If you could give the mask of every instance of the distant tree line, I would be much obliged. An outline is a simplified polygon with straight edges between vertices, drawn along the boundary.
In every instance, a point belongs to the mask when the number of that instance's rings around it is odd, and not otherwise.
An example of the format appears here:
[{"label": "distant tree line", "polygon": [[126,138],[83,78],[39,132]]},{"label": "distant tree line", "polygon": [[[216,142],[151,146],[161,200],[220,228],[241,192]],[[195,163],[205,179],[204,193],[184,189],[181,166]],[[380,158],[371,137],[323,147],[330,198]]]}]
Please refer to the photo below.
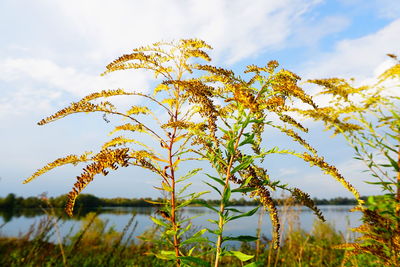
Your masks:
[{"label": "distant tree line", "polygon": [[[0,196],[0,209],[7,209],[30,208],[49,208],[47,207],[61,208],[65,207],[67,198],[65,194],[57,197],[26,197],[28,198],[18,197],[15,194],[11,193],[2,199]],[[154,199],[148,198],[100,198],[90,194],[80,194],[76,201],[76,207],[85,208],[112,207],[150,207],[154,205],[147,201],[155,201]],[[355,199],[343,197],[337,197],[330,199],[320,199],[314,198],[314,202],[318,205],[355,205],[357,204]],[[238,206],[251,206],[258,205],[257,201],[253,199],[248,200],[243,198],[231,200],[231,205]],[[204,201],[211,205],[218,205],[219,200],[199,200]],[[284,202],[283,200],[277,199],[277,205]],[[368,197],[362,197],[365,201]]]},{"label": "distant tree line", "polygon": [[[65,194],[57,197],[26,197],[28,198],[20,197],[16,197],[14,193],[10,193],[4,198],[0,198],[0,208],[48,208],[48,207],[61,208],[65,207],[67,199]],[[154,206],[145,200],[151,200],[151,198],[140,198],[138,199],[134,198],[130,199],[126,198],[113,198],[109,199],[105,198],[100,198],[90,194],[81,194],[76,201],[76,207],[85,207],[89,208],[104,207],[143,207]]]}]

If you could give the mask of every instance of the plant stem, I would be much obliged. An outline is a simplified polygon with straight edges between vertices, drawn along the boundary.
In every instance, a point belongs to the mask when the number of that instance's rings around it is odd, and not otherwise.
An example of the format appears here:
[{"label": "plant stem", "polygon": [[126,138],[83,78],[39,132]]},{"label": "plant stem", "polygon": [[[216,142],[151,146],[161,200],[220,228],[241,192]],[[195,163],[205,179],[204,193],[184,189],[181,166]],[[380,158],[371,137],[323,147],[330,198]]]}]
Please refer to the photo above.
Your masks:
[{"label": "plant stem", "polygon": [[[168,147],[168,156],[170,172],[171,184],[171,189],[172,187],[171,194],[171,222],[173,229],[174,232],[173,237],[173,241],[176,259],[176,265],[179,267],[180,265],[180,260],[177,258],[180,257],[180,253],[179,249],[180,245],[180,241],[178,237],[178,228],[179,228],[176,222],[176,197],[175,190],[176,192],[175,173],[173,158],[174,156],[172,151],[173,149],[173,145],[175,140],[177,129],[178,128],[174,127],[173,132],[170,136],[170,143]],[[176,121],[178,116],[178,108],[177,106],[174,116],[171,118]]]},{"label": "plant stem", "polygon": [[[221,254],[221,247],[223,239],[222,235],[223,233],[224,221],[223,214],[225,210],[225,204],[223,198],[222,198],[220,203],[219,216],[219,221],[218,226],[219,232],[217,240],[216,249],[216,255],[215,260],[214,267],[218,267],[219,265],[219,258]],[[243,133],[244,129],[242,127],[237,138],[233,149],[234,153],[230,156],[229,163],[227,167],[225,182],[223,193],[224,194],[228,187],[230,178],[231,178],[231,170],[239,143],[239,141]]]},{"label": "plant stem", "polygon": [[[219,219],[218,228],[219,232],[217,240],[216,249],[215,263],[214,266],[217,267],[219,266],[219,258],[221,254],[222,236],[223,229],[224,225],[224,221],[223,214],[225,209],[225,205],[223,199],[222,199],[220,203],[219,215]],[[225,191],[228,187],[230,175],[230,171],[233,161],[233,159],[234,155],[231,155],[230,161],[228,166],[227,171],[224,188],[223,193],[225,192]]]}]

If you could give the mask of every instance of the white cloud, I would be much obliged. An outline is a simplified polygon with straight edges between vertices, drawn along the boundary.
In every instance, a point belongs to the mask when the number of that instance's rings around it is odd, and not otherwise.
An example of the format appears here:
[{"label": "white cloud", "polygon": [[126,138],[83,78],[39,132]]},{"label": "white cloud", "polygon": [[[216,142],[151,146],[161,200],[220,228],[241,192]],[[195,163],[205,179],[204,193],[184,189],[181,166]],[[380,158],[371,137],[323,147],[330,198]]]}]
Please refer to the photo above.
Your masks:
[{"label": "white cloud", "polygon": [[376,67],[381,69],[380,64],[386,64],[387,58],[386,53],[400,54],[400,19],[397,19],[382,29],[372,34],[359,38],[342,40],[336,44],[334,51],[315,56],[315,60],[307,63],[305,67],[304,76],[308,78],[320,78],[333,77],[337,76],[347,78],[353,77],[359,80],[369,79],[374,77]]},{"label": "white cloud", "polygon": [[[46,46],[49,54],[45,55],[41,52],[35,58],[36,51],[17,42],[7,41],[5,47],[15,47],[29,51],[30,56],[13,56],[15,51],[11,50],[9,57],[0,61],[0,81],[13,85],[0,93],[0,99],[2,114],[10,114],[16,111],[25,112],[42,108],[48,110],[52,104],[58,107],[76,99],[97,90],[120,87],[146,90],[151,79],[140,71],[114,73],[105,77],[97,76],[103,69],[96,68],[124,53],[129,53],[131,48],[161,40],[197,37],[204,39],[215,47],[214,56],[228,63],[233,63],[250,56],[254,56],[266,49],[283,49],[285,42],[298,28],[307,31],[307,25],[301,27],[304,22],[302,16],[321,1],[317,0],[310,1],[300,0],[270,1],[256,0],[250,4],[242,1],[207,0],[203,1],[163,1],[159,0],[141,1],[118,0],[111,2],[103,0],[73,1],[57,1],[41,0],[31,7],[49,15],[42,20],[47,24],[34,24],[30,17],[26,23],[36,25],[29,28],[33,32],[45,32],[46,26],[53,36],[55,30],[61,30],[64,34],[60,41],[56,38]],[[73,46],[79,50],[67,50],[63,40],[69,42],[75,40]],[[96,66],[95,73],[87,69],[92,64]],[[36,41],[29,39],[30,43]]]},{"label": "white cloud", "polygon": [[130,72],[121,72],[102,77],[97,74],[81,72],[72,67],[62,67],[51,61],[46,59],[24,58],[15,58],[0,61],[0,80],[9,82],[21,80],[29,80],[37,84],[44,84],[49,88],[56,88],[61,91],[80,97],[84,96],[91,92],[103,89],[123,87],[134,88],[138,88],[137,90],[142,91],[148,86],[149,76],[140,71]]},{"label": "white cloud", "polygon": [[287,39],[301,22],[301,16],[320,1],[316,0],[311,1],[299,0],[270,1],[260,0],[249,2],[234,0],[226,1],[222,0],[186,1],[179,0],[173,1],[150,0],[146,1],[129,1],[125,0],[111,1],[96,0],[80,1],[56,1],[42,0],[43,7],[48,9],[57,14],[61,23],[68,26],[78,40],[85,40],[88,44],[91,59],[110,58],[139,45],[155,42],[163,39],[167,40],[194,37],[202,38],[214,46],[224,59],[230,63],[236,62],[251,55],[256,54],[267,48],[283,47]]},{"label": "white cloud", "polygon": [[[81,72],[72,67],[62,67],[49,60],[44,59],[26,58],[10,58],[0,61],[0,81],[13,85],[10,87],[4,87],[0,98],[0,110],[2,115],[19,114],[37,110],[49,111],[51,104],[57,101],[57,106],[67,104],[64,99],[74,99],[70,101],[75,101],[79,98],[96,91],[107,89],[125,88],[143,92],[147,90],[150,77],[142,71],[113,73],[103,77],[96,74]],[[137,101],[133,98],[127,100],[119,99],[118,104],[131,104]],[[65,98],[65,94],[69,94],[70,97]]]}]

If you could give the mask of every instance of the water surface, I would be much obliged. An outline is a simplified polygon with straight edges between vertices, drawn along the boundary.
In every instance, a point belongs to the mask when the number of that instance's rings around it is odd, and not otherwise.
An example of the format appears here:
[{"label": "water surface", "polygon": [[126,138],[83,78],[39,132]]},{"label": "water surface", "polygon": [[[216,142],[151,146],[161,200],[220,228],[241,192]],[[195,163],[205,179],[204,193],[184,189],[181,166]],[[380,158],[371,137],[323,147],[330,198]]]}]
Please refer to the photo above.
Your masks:
[{"label": "water surface", "polygon": [[[118,231],[122,231],[134,214],[136,214],[134,220],[136,227],[134,236],[137,236],[154,226],[149,216],[157,216],[155,208],[147,207],[131,207],[129,208],[112,208],[102,209],[98,216],[103,221],[108,222],[107,227],[113,227]],[[3,236],[15,237],[20,236],[27,232],[33,225],[34,229],[38,223],[46,218],[46,214],[32,210],[22,212],[16,212],[12,213],[0,212],[0,235]],[[347,206],[327,205],[325,206],[319,206],[328,223],[345,236],[349,236],[348,228],[360,225],[361,212],[348,212],[354,206]],[[313,212],[304,207],[298,207],[296,212],[287,212],[285,208],[279,208],[282,224],[283,231],[289,227],[297,225],[309,233],[312,230],[314,221],[317,219]],[[259,209],[257,213],[251,217],[244,217],[228,223],[225,228],[225,235],[229,236],[246,235],[256,235],[261,209]],[[191,220],[195,229],[200,229],[204,227],[215,229],[215,225],[211,224],[208,219],[217,220],[217,215],[203,207],[184,207],[181,217],[187,218],[197,216]],[[66,216],[62,216],[58,223],[60,230],[62,236],[70,235],[75,233],[80,230],[84,216],[77,216],[71,219]],[[261,233],[268,238],[271,238],[271,223],[267,212],[261,217]],[[241,206],[236,208],[242,211],[248,211],[254,208],[249,206]],[[208,237],[213,237],[209,233]]]}]

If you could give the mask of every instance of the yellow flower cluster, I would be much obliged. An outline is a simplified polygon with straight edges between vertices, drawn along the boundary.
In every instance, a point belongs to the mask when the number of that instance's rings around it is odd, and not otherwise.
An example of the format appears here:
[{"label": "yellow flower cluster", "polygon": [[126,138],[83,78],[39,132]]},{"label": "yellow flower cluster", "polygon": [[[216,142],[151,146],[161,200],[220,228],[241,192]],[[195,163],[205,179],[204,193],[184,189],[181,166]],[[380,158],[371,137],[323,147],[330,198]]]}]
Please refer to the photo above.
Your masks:
[{"label": "yellow flower cluster", "polygon": [[133,106],[126,112],[126,116],[127,114],[128,116],[134,114],[134,115],[141,114],[149,114],[150,112],[149,108],[148,108],[144,106]]},{"label": "yellow flower cluster", "polygon": [[[277,248],[279,246],[280,238],[280,232],[279,234],[280,225],[278,211],[269,191],[265,185],[265,181],[269,181],[269,177],[264,168],[254,166],[250,166],[241,172],[241,177],[245,179],[251,177],[248,186],[256,189],[250,193],[250,197],[254,198],[258,196],[260,202],[269,212],[270,217],[273,228],[273,234],[274,248]],[[243,180],[234,179],[234,183],[243,184]],[[276,188],[270,187],[274,190]]]},{"label": "yellow flower cluster", "polygon": [[42,120],[37,124],[42,125],[64,117],[70,114],[82,112],[94,112],[96,111],[111,112],[114,110],[114,106],[109,102],[102,102],[99,104],[95,104],[88,102],[84,101],[81,101],[73,103],[71,105]]},{"label": "yellow flower cluster", "polygon": [[128,139],[124,137],[120,136],[118,136],[107,142],[103,144],[102,149],[106,149],[110,147],[118,146],[123,145],[127,143],[135,142],[136,141],[132,139]]},{"label": "yellow flower cluster", "polygon": [[285,122],[296,127],[297,128],[303,131],[304,132],[308,132],[308,129],[303,126],[294,119],[288,115],[279,115],[280,120],[283,122]]},{"label": "yellow flower cluster", "polygon": [[264,104],[266,109],[273,111],[279,111],[281,107],[282,107],[285,105],[285,101],[284,97],[280,96],[272,96],[266,100]]},{"label": "yellow flower cluster", "polygon": [[81,100],[87,102],[98,98],[105,97],[109,97],[119,95],[132,95],[135,93],[130,93],[125,91],[122,89],[117,89],[113,90],[103,90],[100,92],[96,92],[88,95]]},{"label": "yellow flower cluster", "polygon": [[172,83],[181,88],[185,91],[185,97],[188,97],[189,102],[199,107],[199,114],[204,117],[206,117],[208,121],[208,125],[211,135],[215,135],[216,128],[217,128],[216,124],[217,116],[218,112],[211,98],[213,94],[213,87],[209,86],[198,80],[192,79],[193,80],[177,81],[166,82],[168,83]]},{"label": "yellow flower cluster", "polygon": [[225,68],[219,68],[214,66],[208,65],[202,65],[198,64],[194,66],[196,69],[206,71],[215,75],[224,77],[226,78],[233,77],[234,75],[233,71],[224,69]]},{"label": "yellow flower cluster", "polygon": [[[150,60],[150,56],[142,52],[136,52],[131,54],[126,54],[113,61],[113,62],[107,65],[106,68],[107,70],[101,74],[102,76],[106,74],[114,71],[126,69],[133,68],[133,69],[140,68],[145,65],[141,62],[147,62]],[[138,63],[130,63],[130,65],[126,65],[125,63],[132,60],[136,60],[140,62]]]},{"label": "yellow flower cluster", "polygon": [[317,151],[310,145],[299,135],[291,129],[284,128],[282,127],[278,127],[282,132],[286,134],[290,137],[291,137],[297,142],[307,149],[315,155],[317,154]]},{"label": "yellow flower cluster", "polygon": [[127,131],[140,132],[146,132],[146,131],[142,124],[134,124],[128,123],[123,125],[117,126],[114,128],[115,129],[108,134],[111,135],[118,131],[122,131],[123,130]]},{"label": "yellow flower cluster", "polygon": [[249,109],[253,112],[257,112],[259,109],[259,104],[256,100],[253,94],[252,90],[243,88],[239,85],[238,84],[233,92],[234,94],[234,100],[241,104],[245,107]]},{"label": "yellow flower cluster", "polygon": [[297,83],[301,78],[295,74],[287,70],[282,69],[273,76],[271,80],[271,84],[274,91],[282,94],[285,96],[293,96],[299,99],[317,109],[317,105],[313,102],[312,98],[305,93],[302,88],[297,85]]},{"label": "yellow flower cluster", "polygon": [[310,195],[304,192],[297,188],[294,188],[291,192],[294,197],[302,203],[300,204],[302,204],[307,207],[314,211],[314,213],[320,220],[325,221],[326,221],[322,213],[318,208],[314,202],[310,197]]},{"label": "yellow flower cluster", "polygon": [[180,47],[188,49],[201,49],[203,48],[208,49],[212,49],[212,47],[202,40],[195,38],[191,39],[184,39],[180,40]]},{"label": "yellow flower cluster", "polygon": [[325,89],[319,94],[331,94],[335,96],[339,96],[345,100],[348,100],[350,95],[361,91],[366,89],[367,87],[354,88],[344,79],[334,78],[331,78],[327,79],[320,79],[308,80],[307,82],[319,85],[323,87]]},{"label": "yellow flower cluster", "polygon": [[280,235],[279,231],[280,227],[279,217],[278,215],[278,211],[274,202],[270,194],[269,190],[264,187],[260,186],[258,186],[256,191],[252,192],[251,197],[258,196],[259,196],[260,200],[265,209],[269,211],[271,222],[274,230],[273,233],[274,248],[276,249],[279,245]]},{"label": "yellow flower cluster", "polygon": [[172,122],[171,122],[161,125],[161,128],[165,129],[170,128],[186,129],[193,125],[193,123],[189,123],[184,121],[174,121]]},{"label": "yellow flower cluster", "polygon": [[327,174],[331,175],[333,177],[338,181],[347,189],[354,195],[358,202],[360,204],[365,203],[360,198],[359,192],[347,181],[345,179],[339,172],[336,167],[333,166],[326,163],[322,157],[312,156],[311,155],[307,153],[303,153],[300,157],[305,161],[310,163],[311,166],[315,165],[319,167],[321,169]]},{"label": "yellow flower cluster", "polygon": [[31,181],[37,177],[59,166],[60,166],[68,164],[72,164],[76,165],[80,162],[84,162],[89,160],[88,156],[92,153],[90,152],[85,152],[85,153],[79,156],[75,155],[69,155],[65,157],[56,159],[56,160],[48,164],[34,173],[33,175],[26,179],[23,183],[25,184]]},{"label": "yellow flower cluster", "polygon": [[94,157],[92,159],[94,162],[88,165],[83,169],[83,173],[77,177],[77,181],[74,185],[73,189],[69,193],[67,197],[66,212],[69,216],[72,216],[74,204],[77,197],[82,190],[93,180],[95,175],[101,173],[105,175],[109,174],[106,168],[117,169],[119,165],[123,167],[127,167],[129,158],[128,152],[129,150],[127,147],[122,149],[118,149],[112,150],[106,149],[101,151]]},{"label": "yellow flower cluster", "polygon": [[152,160],[153,162],[158,160],[160,159],[153,154],[145,150],[140,150],[138,151],[134,151],[130,153],[130,157],[134,159],[135,159],[135,164],[139,166],[143,167],[157,173],[159,173],[159,170],[148,160]]}]

